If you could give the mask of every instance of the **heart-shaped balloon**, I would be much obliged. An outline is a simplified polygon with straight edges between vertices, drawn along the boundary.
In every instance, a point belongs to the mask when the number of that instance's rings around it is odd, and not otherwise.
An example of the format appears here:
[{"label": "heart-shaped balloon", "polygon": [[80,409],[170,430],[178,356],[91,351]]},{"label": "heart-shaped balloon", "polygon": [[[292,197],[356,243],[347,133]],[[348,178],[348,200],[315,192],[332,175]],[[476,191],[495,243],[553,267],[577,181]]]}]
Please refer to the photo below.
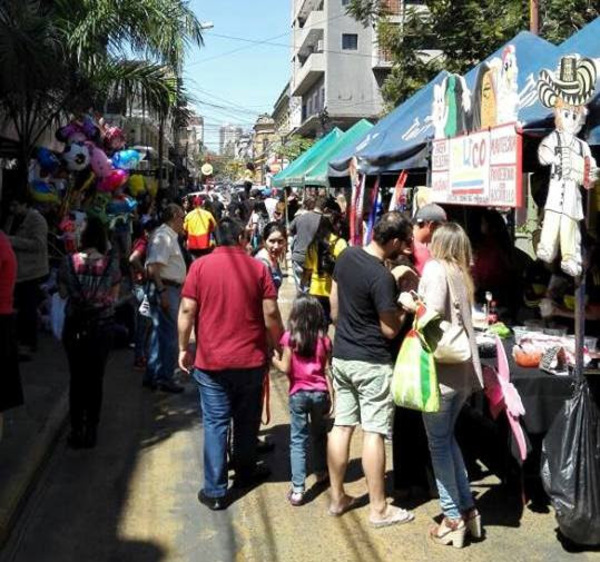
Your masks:
[{"label": "heart-shaped balloon", "polygon": [[126,170],[118,169],[112,169],[109,175],[101,179],[98,185],[98,189],[103,192],[113,192],[123,185],[127,181],[129,174]]}]

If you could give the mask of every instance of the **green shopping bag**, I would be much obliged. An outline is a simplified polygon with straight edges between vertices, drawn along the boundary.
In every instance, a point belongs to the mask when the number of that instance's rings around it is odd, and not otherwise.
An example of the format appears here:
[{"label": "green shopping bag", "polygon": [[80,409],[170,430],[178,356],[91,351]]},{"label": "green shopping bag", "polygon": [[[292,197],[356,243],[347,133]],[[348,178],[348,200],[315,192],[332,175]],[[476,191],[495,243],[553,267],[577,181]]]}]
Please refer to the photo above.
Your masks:
[{"label": "green shopping bag", "polygon": [[416,317],[413,327],[405,337],[395,364],[391,387],[393,400],[397,406],[432,413],[440,410],[440,394],[435,363],[432,351],[418,326]]}]

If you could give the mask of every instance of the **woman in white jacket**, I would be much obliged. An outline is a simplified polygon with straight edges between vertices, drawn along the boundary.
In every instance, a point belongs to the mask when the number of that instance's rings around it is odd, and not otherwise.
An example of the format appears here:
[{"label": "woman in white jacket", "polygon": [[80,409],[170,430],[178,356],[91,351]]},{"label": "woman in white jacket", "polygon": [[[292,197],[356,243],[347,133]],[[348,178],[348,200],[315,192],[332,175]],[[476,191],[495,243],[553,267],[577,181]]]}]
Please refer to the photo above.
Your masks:
[{"label": "woman in white jacket", "polygon": [[483,386],[480,363],[476,346],[471,316],[473,297],[473,283],[470,272],[472,257],[471,245],[465,232],[458,224],[448,223],[437,228],[430,246],[432,259],[425,266],[418,290],[429,308],[437,311],[443,319],[455,325],[462,324],[469,338],[472,358],[461,363],[448,364],[436,361],[436,365],[441,394],[440,412],[423,414],[444,520],[430,530],[430,536],[437,544],[452,544],[456,547],[462,547],[466,531],[478,539],[481,535],[481,519],[474,503],[462,454],[454,435],[454,427],[462,406],[473,391]]}]

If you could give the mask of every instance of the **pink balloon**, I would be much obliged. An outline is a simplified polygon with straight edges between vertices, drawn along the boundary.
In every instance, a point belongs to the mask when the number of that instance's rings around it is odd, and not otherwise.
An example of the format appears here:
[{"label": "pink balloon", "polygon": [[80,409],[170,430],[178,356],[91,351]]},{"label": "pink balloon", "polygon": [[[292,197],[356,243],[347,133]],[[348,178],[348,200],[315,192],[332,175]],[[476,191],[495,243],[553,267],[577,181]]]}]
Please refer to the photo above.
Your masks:
[{"label": "pink balloon", "polygon": [[103,150],[90,143],[89,145],[90,157],[90,162],[92,169],[97,176],[101,178],[104,178],[110,175],[112,168],[113,170],[111,161]]},{"label": "pink balloon", "polygon": [[108,176],[102,178],[98,185],[98,190],[105,192],[113,192],[123,185],[128,180],[129,174],[127,171],[119,169],[113,169]]}]

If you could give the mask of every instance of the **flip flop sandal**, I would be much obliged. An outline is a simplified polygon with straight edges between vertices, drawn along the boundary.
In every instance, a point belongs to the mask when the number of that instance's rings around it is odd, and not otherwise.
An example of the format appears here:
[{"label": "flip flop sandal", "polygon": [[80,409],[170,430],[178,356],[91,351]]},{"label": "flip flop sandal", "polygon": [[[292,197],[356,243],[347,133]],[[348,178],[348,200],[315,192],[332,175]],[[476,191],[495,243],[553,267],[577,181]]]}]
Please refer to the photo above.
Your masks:
[{"label": "flip flop sandal", "polygon": [[342,509],[338,511],[334,511],[330,508],[329,510],[328,508],[328,515],[332,516],[333,517],[339,517],[341,516],[350,510],[355,506],[357,502],[357,498],[353,497],[350,497],[350,499],[347,503]]},{"label": "flip flop sandal", "polygon": [[414,515],[412,512],[399,508],[397,508],[392,514],[385,518],[377,521],[371,519],[369,520],[370,524],[373,528],[382,528],[387,527],[392,525],[409,523],[414,520]]}]

